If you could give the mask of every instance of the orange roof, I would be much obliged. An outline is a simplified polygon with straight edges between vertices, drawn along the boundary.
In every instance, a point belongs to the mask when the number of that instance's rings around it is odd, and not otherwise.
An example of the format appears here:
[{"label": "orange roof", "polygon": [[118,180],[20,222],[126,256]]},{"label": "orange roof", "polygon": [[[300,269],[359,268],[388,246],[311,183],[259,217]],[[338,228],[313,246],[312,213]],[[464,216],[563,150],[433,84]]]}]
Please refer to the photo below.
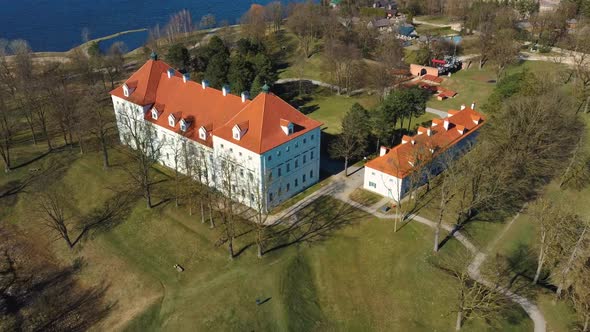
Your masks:
[{"label": "orange roof", "polygon": [[440,83],[443,82],[443,78],[428,74],[423,76],[422,75],[422,80],[428,81],[436,83]]},{"label": "orange roof", "polygon": [[[415,141],[415,144],[409,143],[400,144],[393,148],[386,154],[369,161],[365,166],[399,178],[403,178],[409,175],[414,168],[417,160],[427,161],[475,132],[485,123],[485,119],[477,112],[469,107],[444,119],[434,119],[432,124],[437,123],[439,124],[431,126],[432,136],[422,135],[415,135],[410,139]],[[445,121],[449,121],[449,127],[446,131],[442,125]],[[409,142],[408,137],[404,135],[403,140]],[[476,125],[475,121],[475,117],[480,120]],[[462,129],[463,133],[459,133]]]},{"label": "orange roof", "polygon": [[[213,131],[213,135],[223,138],[258,154],[261,154],[278,146],[313,129],[320,127],[322,123],[307,117],[277,96],[271,93],[261,93],[241,111],[221,127]],[[234,139],[232,133],[232,128],[237,124],[241,127],[241,123],[248,121],[248,131],[238,140]],[[288,122],[294,123],[294,131],[291,135],[287,135],[281,127]]]},{"label": "orange roof", "polygon": [[[176,132],[207,146],[212,146],[212,137],[208,134],[206,140],[200,140],[198,133],[199,127],[204,127],[210,133],[231,123],[229,135],[220,137],[232,140],[231,129],[236,123],[243,130],[247,130],[242,140],[250,145],[253,151],[257,152],[266,147],[279,145],[313,128],[319,127],[321,123],[308,118],[278,97],[270,94],[261,94],[252,101],[248,100],[242,102],[241,97],[230,94],[224,97],[222,91],[208,87],[204,89],[201,84],[191,81],[184,82],[181,74],[174,70],[174,76],[168,78],[167,70],[172,67],[160,60],[149,60],[125,82],[129,85],[134,83],[135,89],[129,97],[125,97],[121,86],[113,90],[111,94],[139,105],[154,107],[158,110],[158,118],[153,120],[151,112],[146,112],[145,116],[146,120],[165,128]],[[279,123],[279,118],[292,122],[296,125],[294,134],[277,139],[276,131],[282,132]],[[190,124],[186,132],[181,133],[179,121],[183,119]],[[176,122],[174,127],[169,126],[168,117],[172,114],[175,118]],[[256,135],[257,125],[264,127]],[[225,134],[225,130],[220,130],[220,134]],[[243,115],[237,119],[238,113]],[[275,116],[279,116],[274,124]]]}]

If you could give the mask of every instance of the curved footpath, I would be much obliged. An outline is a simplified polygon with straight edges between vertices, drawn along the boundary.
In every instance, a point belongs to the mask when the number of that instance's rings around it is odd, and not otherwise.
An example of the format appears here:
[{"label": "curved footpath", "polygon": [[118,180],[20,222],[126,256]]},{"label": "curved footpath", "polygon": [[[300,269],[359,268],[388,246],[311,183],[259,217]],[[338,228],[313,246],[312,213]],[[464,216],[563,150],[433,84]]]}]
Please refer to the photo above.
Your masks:
[{"label": "curved footpath", "polygon": [[[290,221],[294,219],[290,218],[301,209],[313,202],[317,198],[324,195],[329,195],[354,207],[381,219],[395,219],[400,217],[395,214],[385,214],[377,210],[388,201],[387,197],[369,207],[354,201],[349,198],[350,193],[357,188],[362,187],[364,171],[364,169],[358,169],[352,172],[351,176],[345,177],[343,172],[332,177],[333,181],[329,184],[303,199],[292,206],[274,215],[269,216],[266,224],[274,224],[285,220]],[[491,288],[496,286],[493,283],[483,277],[480,270],[487,256],[487,252],[497,244],[518,217],[518,213],[505,227],[503,231],[493,240],[485,251],[481,251],[466,237],[459,231],[454,230],[450,225],[444,224],[441,227],[448,232],[473,254],[474,258],[468,267],[469,276],[473,279]],[[521,306],[534,323],[534,332],[546,332],[546,322],[544,316],[536,305],[528,299],[515,293],[504,287],[500,287],[499,290],[514,302]],[[407,218],[432,228],[436,228],[436,222],[430,220],[415,214],[411,214]]]}]

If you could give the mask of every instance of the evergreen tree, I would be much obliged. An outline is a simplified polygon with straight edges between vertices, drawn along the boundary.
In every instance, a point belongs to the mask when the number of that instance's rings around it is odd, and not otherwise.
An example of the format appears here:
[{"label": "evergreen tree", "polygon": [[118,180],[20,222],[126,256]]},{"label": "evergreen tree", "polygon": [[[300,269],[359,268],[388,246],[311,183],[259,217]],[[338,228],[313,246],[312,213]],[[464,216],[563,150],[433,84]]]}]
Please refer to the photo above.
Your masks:
[{"label": "evergreen tree", "polygon": [[188,50],[181,44],[173,44],[168,50],[167,59],[170,63],[177,68],[182,69],[187,69],[190,63],[190,56]]},{"label": "evergreen tree", "polygon": [[232,91],[238,94],[244,91],[248,91],[255,76],[255,72],[253,67],[251,63],[247,61],[242,55],[236,54],[231,58],[231,62],[229,70],[228,78],[231,86]]},{"label": "evergreen tree", "polygon": [[253,99],[255,97],[261,92],[262,88],[262,87],[265,83],[261,78],[259,75],[257,75],[252,83],[250,92]]},{"label": "evergreen tree", "polygon": [[210,83],[212,87],[220,89],[227,81],[229,68],[229,59],[224,53],[219,53],[212,57],[209,62],[205,73],[205,77]]}]

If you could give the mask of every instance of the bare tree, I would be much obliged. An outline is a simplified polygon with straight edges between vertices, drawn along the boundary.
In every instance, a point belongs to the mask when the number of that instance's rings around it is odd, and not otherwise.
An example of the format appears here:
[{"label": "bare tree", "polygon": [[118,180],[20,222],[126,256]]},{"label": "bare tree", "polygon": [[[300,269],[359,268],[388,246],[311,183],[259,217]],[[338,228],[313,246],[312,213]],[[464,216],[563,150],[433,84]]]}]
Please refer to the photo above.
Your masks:
[{"label": "bare tree", "polygon": [[103,159],[103,168],[106,169],[110,167],[108,148],[109,148],[109,135],[115,128],[114,120],[112,116],[112,109],[106,105],[104,95],[102,91],[95,87],[90,87],[80,100],[79,108],[82,114],[80,121],[77,125],[78,128],[89,129],[90,133],[98,140]]},{"label": "bare tree", "polygon": [[13,139],[15,134],[16,124],[15,119],[15,115],[9,108],[5,100],[5,95],[0,87],[0,155],[4,163],[4,171],[8,173],[11,169],[11,150],[13,143]]},{"label": "bare tree", "polygon": [[549,201],[540,198],[537,202],[529,207],[530,214],[534,221],[539,227],[538,243],[539,247],[539,253],[537,261],[537,267],[535,275],[533,279],[533,285],[538,282],[545,263],[547,260],[547,256],[553,254],[549,251],[553,250],[559,238],[559,223],[562,216],[563,216],[560,210]]},{"label": "bare tree", "polygon": [[122,42],[117,42],[112,44],[107,53],[102,59],[101,63],[103,67],[105,72],[108,77],[111,84],[111,89],[115,89],[115,81],[120,78],[123,71],[124,59],[124,54],[126,50],[125,44]]},{"label": "bare tree", "polygon": [[257,4],[253,4],[248,11],[242,17],[240,21],[241,23],[241,31],[243,35],[247,38],[260,41],[264,38],[266,31],[266,25],[265,8],[262,6]]},{"label": "bare tree", "polygon": [[291,12],[287,20],[287,25],[291,31],[295,34],[299,42],[301,50],[302,50],[306,58],[309,58],[313,53],[315,46],[315,42],[320,35],[321,23],[321,18],[319,9],[316,4],[309,2],[304,3],[293,4],[291,8]]},{"label": "bare tree", "polygon": [[[477,317],[486,319],[491,317],[496,314],[508,305],[508,301],[502,293],[498,280],[487,285],[477,281],[473,280],[469,277],[468,268],[465,263],[471,260],[464,257],[459,257],[453,256],[453,261],[445,262],[434,262],[435,266],[453,277],[457,282],[455,290],[457,293],[457,300],[455,309],[453,311],[457,314],[455,328],[456,332],[462,329],[463,323],[467,320]],[[496,273],[495,279],[501,277],[500,273]]]},{"label": "bare tree", "polygon": [[185,37],[194,30],[191,14],[188,10],[184,9],[175,14],[171,15],[170,19],[168,23],[164,29],[169,43],[172,43],[176,41],[181,37]]},{"label": "bare tree", "polygon": [[147,208],[152,208],[152,186],[154,182],[152,171],[152,167],[161,159],[161,149],[166,143],[165,138],[158,139],[155,128],[148,122],[142,118],[136,118],[124,111],[119,111],[118,114],[121,134],[124,141],[130,148],[123,150],[130,160],[132,164],[125,168],[135,186],[142,192],[146,202]]}]

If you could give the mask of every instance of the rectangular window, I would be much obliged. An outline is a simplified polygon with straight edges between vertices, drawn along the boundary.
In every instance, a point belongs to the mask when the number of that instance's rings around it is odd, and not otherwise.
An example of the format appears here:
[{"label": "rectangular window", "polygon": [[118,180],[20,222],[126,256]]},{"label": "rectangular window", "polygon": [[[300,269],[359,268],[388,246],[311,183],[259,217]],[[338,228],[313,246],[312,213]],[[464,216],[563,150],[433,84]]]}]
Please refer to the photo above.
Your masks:
[{"label": "rectangular window", "polygon": [[295,148],[298,148],[299,144],[297,141],[295,144]]},{"label": "rectangular window", "polygon": [[286,188],[286,192],[289,192],[290,188],[290,183],[287,183]]},{"label": "rectangular window", "polygon": [[241,157],[242,156],[242,152],[239,152],[239,156]]},{"label": "rectangular window", "polygon": [[306,138],[303,139],[303,144],[306,144]]},{"label": "rectangular window", "polygon": [[294,184],[295,187],[298,187],[298,179],[295,179]]},{"label": "rectangular window", "polygon": [[299,160],[295,159],[295,168],[299,167],[298,166],[298,161]]},{"label": "rectangular window", "polygon": [[279,151],[281,150],[277,151],[277,156],[280,156],[281,155],[281,151]]},{"label": "rectangular window", "polygon": [[314,140],[314,135],[311,135],[311,140]]},{"label": "rectangular window", "polygon": [[244,175],[244,171],[241,167],[240,169],[240,176],[243,177]]},{"label": "rectangular window", "polygon": [[302,177],[302,183],[305,183],[306,181],[306,174],[303,174]]},{"label": "rectangular window", "polygon": [[372,182],[369,182],[369,187],[376,188],[376,183]]},{"label": "rectangular window", "polygon": [[291,163],[289,162],[287,162],[287,172],[288,174],[291,170]]},{"label": "rectangular window", "polygon": [[273,175],[273,174],[272,170],[269,170],[268,175],[269,175],[268,178],[269,181],[272,181]]},{"label": "rectangular window", "polygon": [[314,150],[310,151],[310,160],[313,160],[314,158],[314,151],[312,151]]},{"label": "rectangular window", "polygon": [[289,152],[290,148],[288,145],[286,148],[286,152]]},{"label": "rectangular window", "polygon": [[272,156],[270,154],[268,157],[268,161],[271,161],[272,160]]},{"label": "rectangular window", "polygon": [[313,177],[313,170],[310,170],[310,175],[309,176],[311,180]]},{"label": "rectangular window", "polygon": [[224,144],[222,144],[219,146],[223,149],[224,148]]},{"label": "rectangular window", "polygon": [[269,201],[272,202],[273,200],[273,193],[269,193]]},{"label": "rectangular window", "polygon": [[241,189],[241,197],[244,197],[245,196],[245,192],[244,189]]},{"label": "rectangular window", "polygon": [[252,180],[253,180],[253,174],[251,171],[249,174],[249,179]]},{"label": "rectangular window", "polygon": [[282,170],[280,166],[278,168],[278,175],[279,177],[282,176]]},{"label": "rectangular window", "polygon": [[254,194],[251,193],[250,196],[250,201],[253,202],[254,202]]},{"label": "rectangular window", "polygon": [[303,156],[303,161],[302,161],[304,165],[306,162],[307,157],[305,153]]},{"label": "rectangular window", "polygon": [[233,153],[233,148],[228,149],[231,150],[229,151]]}]

